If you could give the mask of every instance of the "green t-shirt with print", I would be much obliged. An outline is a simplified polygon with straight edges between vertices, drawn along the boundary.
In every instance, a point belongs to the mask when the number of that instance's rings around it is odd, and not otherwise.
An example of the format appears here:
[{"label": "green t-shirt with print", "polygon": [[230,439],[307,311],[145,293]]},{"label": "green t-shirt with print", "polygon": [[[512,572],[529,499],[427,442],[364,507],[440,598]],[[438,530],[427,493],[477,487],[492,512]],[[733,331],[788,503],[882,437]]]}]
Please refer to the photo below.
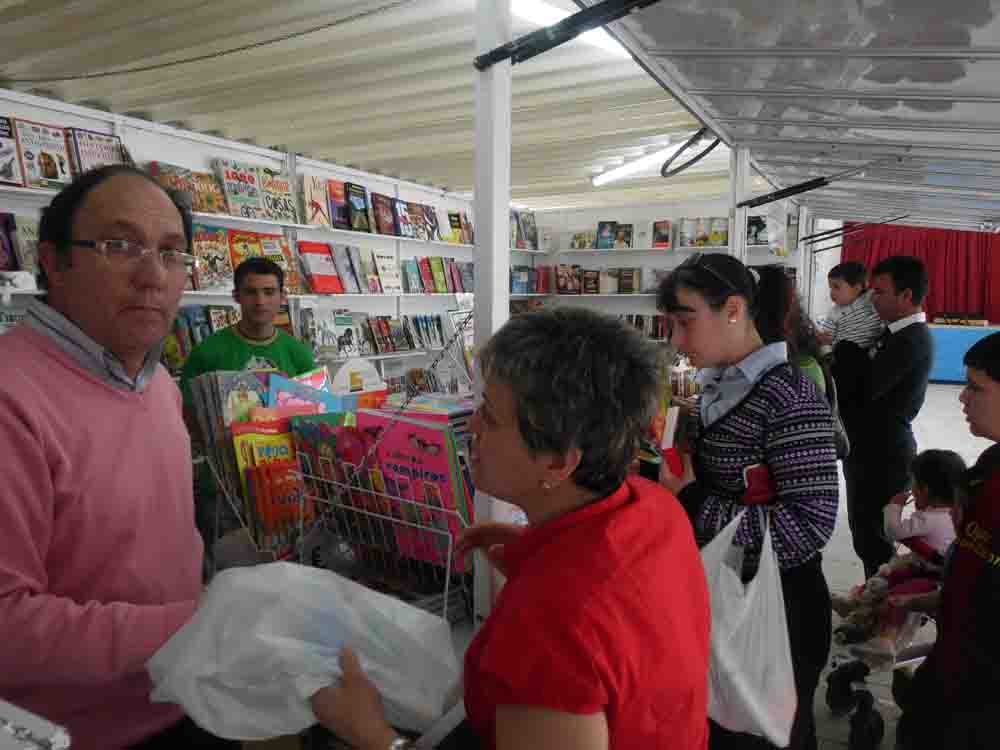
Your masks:
[{"label": "green t-shirt with print", "polygon": [[181,389],[186,407],[193,406],[190,385],[192,379],[205,373],[217,371],[237,371],[257,369],[276,369],[291,377],[307,372],[316,367],[311,347],[277,328],[273,338],[266,343],[251,341],[241,336],[234,325],[215,333],[193,349],[181,372]]}]

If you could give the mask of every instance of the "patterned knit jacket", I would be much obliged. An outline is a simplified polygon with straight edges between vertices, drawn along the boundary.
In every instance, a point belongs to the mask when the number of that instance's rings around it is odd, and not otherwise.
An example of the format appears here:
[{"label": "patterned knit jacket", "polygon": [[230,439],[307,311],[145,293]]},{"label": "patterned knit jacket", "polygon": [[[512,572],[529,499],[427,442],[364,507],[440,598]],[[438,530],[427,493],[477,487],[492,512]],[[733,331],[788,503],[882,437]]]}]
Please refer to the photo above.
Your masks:
[{"label": "patterned knit jacket", "polygon": [[741,522],[734,542],[745,551],[745,572],[756,568],[763,539],[765,518],[770,511],[773,542],[781,570],[789,570],[814,558],[831,538],[837,515],[839,488],[832,417],[828,403],[806,376],[786,363],[769,370],[740,403],[705,429],[699,422],[694,429],[693,441],[696,481],[680,492],[680,499],[692,521],[699,546],[704,546],[747,506],[740,503],[746,489],[742,470],[759,463],[767,466],[777,493],[773,502],[749,509]]}]

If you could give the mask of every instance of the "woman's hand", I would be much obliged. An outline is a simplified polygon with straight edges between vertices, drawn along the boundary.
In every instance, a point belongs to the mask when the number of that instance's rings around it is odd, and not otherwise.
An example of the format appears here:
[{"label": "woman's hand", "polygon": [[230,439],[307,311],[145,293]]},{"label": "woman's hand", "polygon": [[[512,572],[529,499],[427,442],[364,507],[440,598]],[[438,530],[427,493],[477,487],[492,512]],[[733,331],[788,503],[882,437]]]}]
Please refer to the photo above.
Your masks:
[{"label": "woman's hand", "polygon": [[517,541],[525,533],[525,527],[512,524],[492,522],[478,524],[459,533],[456,546],[456,553],[460,558],[477,549],[482,549],[490,563],[503,575],[509,575],[504,558],[504,545]]},{"label": "woman's hand", "polygon": [[311,697],[312,710],[321,724],[340,738],[359,750],[386,750],[397,736],[384,718],[384,711],[379,693],[373,684],[363,672],[359,659],[351,649],[344,647],[339,659],[343,674],[340,682],[320,690]]},{"label": "woman's hand", "polygon": [[666,459],[662,460],[660,468],[659,482],[671,492],[676,497],[685,487],[694,482],[696,478],[690,453],[678,451],[682,463],[683,469],[680,475],[674,474],[670,468]]}]

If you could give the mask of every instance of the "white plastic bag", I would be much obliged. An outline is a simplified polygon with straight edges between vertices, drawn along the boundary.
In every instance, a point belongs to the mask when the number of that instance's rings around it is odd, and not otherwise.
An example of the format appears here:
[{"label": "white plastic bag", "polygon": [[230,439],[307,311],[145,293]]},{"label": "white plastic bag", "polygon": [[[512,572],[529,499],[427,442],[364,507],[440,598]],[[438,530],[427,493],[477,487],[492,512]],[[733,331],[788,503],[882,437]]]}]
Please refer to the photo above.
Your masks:
[{"label": "white plastic bag", "polygon": [[299,732],[316,722],[308,701],[312,694],[341,676],[337,657],[342,645],[349,645],[359,655],[363,668],[381,692],[388,720],[395,726],[422,732],[444,713],[448,692],[460,675],[448,624],[442,619],[325,570],[287,563],[271,564],[226,570],[215,577],[201,601],[195,616],[156,653],[147,665],[154,683],[153,700],[179,703],[197,724],[220,737],[243,740],[261,739]]},{"label": "white plastic bag", "polygon": [[745,585],[741,580],[742,549],[732,544],[742,516],[742,512],[722,530],[701,552],[710,594],[712,618],[708,716],[725,729],[762,736],[778,747],[787,747],[796,709],[797,699],[781,582],[777,559],[773,549],[769,524],[765,531],[759,566],[754,579]]}]

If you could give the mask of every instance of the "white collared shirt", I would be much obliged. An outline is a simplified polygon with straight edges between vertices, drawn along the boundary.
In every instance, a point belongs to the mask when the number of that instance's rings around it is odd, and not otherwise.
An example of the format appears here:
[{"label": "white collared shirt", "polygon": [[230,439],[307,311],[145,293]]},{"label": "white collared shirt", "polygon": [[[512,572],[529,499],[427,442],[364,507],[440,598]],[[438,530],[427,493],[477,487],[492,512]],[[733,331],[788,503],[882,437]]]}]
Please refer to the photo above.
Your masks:
[{"label": "white collared shirt", "polygon": [[699,398],[699,406],[703,425],[708,426],[729,412],[742,401],[764,375],[774,367],[788,361],[786,342],[776,342],[759,348],[737,363],[723,368],[703,368],[695,378],[702,389]]},{"label": "white collared shirt", "polygon": [[917,323],[926,323],[926,314],[923,310],[914,314],[900,319],[894,322],[888,324],[889,331],[893,334],[897,333],[910,325]]}]

